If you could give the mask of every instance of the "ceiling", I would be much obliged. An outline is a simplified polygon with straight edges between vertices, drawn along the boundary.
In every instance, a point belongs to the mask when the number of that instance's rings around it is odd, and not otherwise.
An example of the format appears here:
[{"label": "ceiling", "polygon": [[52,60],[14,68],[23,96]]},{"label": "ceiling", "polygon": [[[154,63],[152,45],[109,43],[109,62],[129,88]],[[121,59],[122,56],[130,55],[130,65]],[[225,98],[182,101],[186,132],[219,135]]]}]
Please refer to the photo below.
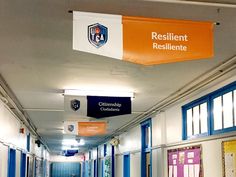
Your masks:
[{"label": "ceiling", "polygon": [[[132,115],[111,117],[105,120],[109,122],[108,134],[104,136],[85,138],[85,146],[80,149],[82,151],[95,146],[102,142],[110,135],[118,134],[126,130],[121,128],[147,111],[152,107],[196,78],[203,73],[218,65],[236,54],[236,2],[233,0],[204,0],[200,1],[156,0],[99,0],[23,0],[19,1],[9,0],[0,0],[0,73],[21,104],[23,110],[29,115],[30,119],[37,128],[37,133],[41,136],[51,153],[60,153],[62,139],[68,137],[68,135],[63,134],[63,121],[67,120],[71,120],[64,116],[64,98],[63,94],[64,89],[105,89],[126,90],[135,92],[135,98],[132,103]],[[67,12],[71,10],[77,10],[89,12],[94,12],[135,16],[182,19],[219,22],[220,26],[215,26],[214,33],[215,57],[211,59],[206,59],[150,66],[144,66],[91,54],[72,50],[72,14]],[[78,120],[75,116],[73,120]]]}]

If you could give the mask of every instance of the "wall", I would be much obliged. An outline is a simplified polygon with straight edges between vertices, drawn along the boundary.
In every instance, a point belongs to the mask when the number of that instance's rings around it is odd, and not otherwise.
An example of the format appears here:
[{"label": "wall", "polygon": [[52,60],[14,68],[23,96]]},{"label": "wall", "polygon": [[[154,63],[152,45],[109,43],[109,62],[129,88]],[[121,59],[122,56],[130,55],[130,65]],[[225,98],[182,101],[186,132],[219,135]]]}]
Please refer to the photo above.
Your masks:
[{"label": "wall", "polygon": [[[152,152],[152,177],[168,177],[167,160],[167,150],[170,149],[183,147],[191,145],[197,145],[201,144],[202,148],[203,168],[205,177],[222,177],[222,158],[221,145],[222,141],[236,138],[236,132],[229,133],[235,136],[231,138],[227,138],[227,134],[215,136],[189,141],[182,141],[182,106],[190,102],[216,90],[236,80],[236,76],[221,81],[217,83],[217,81],[212,83],[199,91],[192,94],[191,97],[185,98],[165,110],[161,111],[159,114],[152,118],[152,143],[153,147]],[[141,137],[140,126],[136,126],[128,132],[124,133],[119,137],[120,141],[119,145],[116,149],[116,177],[123,177],[123,154],[129,152],[131,153],[130,163],[131,167],[131,177],[140,177],[140,157]],[[213,138],[217,136],[217,139]]]},{"label": "wall", "polygon": [[140,149],[141,145],[141,130],[140,132],[141,128],[140,127],[136,127],[130,130],[130,131],[125,133],[121,135],[120,134],[119,140],[120,138],[120,143],[116,149],[116,154],[128,152],[133,151],[139,149]]},{"label": "wall", "polygon": [[[0,103],[0,177],[6,177],[7,175],[8,163],[8,154],[9,148],[17,149],[16,150],[16,177],[20,177],[20,175],[21,152],[23,152],[29,154],[27,155],[32,157],[37,156],[38,158],[42,158],[48,160],[50,159],[49,154],[46,149],[42,146],[39,149],[35,144],[35,138],[31,136],[31,151],[27,153],[26,145],[27,147],[27,135],[29,132],[27,129],[11,111],[1,100]],[[20,133],[19,129],[24,127],[25,131],[24,133]]]}]

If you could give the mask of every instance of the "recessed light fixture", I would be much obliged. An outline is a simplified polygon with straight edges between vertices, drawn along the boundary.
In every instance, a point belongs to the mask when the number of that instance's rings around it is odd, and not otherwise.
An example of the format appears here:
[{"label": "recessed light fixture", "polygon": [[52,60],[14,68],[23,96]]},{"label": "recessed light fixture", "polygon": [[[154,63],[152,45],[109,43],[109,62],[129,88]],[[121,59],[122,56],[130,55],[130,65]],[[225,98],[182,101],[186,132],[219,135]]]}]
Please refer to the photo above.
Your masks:
[{"label": "recessed light fixture", "polygon": [[62,145],[65,146],[81,146],[85,145],[85,143],[83,139],[79,139],[81,140],[79,142],[74,139],[63,139],[62,141]]},{"label": "recessed light fixture", "polygon": [[111,90],[80,90],[82,89],[78,90],[73,89],[69,90],[65,90],[64,92],[64,95],[79,96],[105,96],[122,97],[129,97],[134,98],[134,93],[132,92],[119,91]]}]

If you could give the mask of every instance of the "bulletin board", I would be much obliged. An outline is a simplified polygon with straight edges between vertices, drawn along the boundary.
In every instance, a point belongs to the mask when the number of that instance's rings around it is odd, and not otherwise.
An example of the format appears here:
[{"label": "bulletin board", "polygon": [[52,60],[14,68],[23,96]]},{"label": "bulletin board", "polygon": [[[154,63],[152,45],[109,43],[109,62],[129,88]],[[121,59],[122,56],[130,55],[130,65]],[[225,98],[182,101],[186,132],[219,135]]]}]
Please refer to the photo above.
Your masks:
[{"label": "bulletin board", "polygon": [[236,177],[236,140],[231,140],[229,141],[223,141],[222,144],[222,151],[223,167],[223,176],[226,177]]},{"label": "bulletin board", "polygon": [[111,177],[112,176],[111,163],[112,163],[111,158],[110,156],[106,157],[105,156],[104,163],[104,177]]},{"label": "bulletin board", "polygon": [[43,161],[40,159],[35,158],[35,173],[36,177],[43,177]]},{"label": "bulletin board", "polygon": [[168,177],[203,177],[202,165],[201,152],[201,145],[196,145],[198,146],[190,146],[182,148],[168,150],[167,152],[168,156]]}]

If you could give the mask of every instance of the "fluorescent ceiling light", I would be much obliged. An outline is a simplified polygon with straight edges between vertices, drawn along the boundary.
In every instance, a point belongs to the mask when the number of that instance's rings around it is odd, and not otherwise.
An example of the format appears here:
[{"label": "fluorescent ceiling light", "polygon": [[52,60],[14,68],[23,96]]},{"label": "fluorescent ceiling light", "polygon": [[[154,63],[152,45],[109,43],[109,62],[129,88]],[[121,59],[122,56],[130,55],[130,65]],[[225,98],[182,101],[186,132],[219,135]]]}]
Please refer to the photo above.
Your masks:
[{"label": "fluorescent ceiling light", "polygon": [[122,97],[129,97],[133,98],[134,97],[134,93],[132,92],[119,91],[109,90],[65,90],[64,93],[64,95],[79,96],[105,96]]},{"label": "fluorescent ceiling light", "polygon": [[74,146],[81,146],[85,145],[85,143],[83,139],[82,140],[81,138],[79,142],[74,139],[65,139],[63,140],[62,141],[62,145],[65,146],[71,146],[69,147]]}]

